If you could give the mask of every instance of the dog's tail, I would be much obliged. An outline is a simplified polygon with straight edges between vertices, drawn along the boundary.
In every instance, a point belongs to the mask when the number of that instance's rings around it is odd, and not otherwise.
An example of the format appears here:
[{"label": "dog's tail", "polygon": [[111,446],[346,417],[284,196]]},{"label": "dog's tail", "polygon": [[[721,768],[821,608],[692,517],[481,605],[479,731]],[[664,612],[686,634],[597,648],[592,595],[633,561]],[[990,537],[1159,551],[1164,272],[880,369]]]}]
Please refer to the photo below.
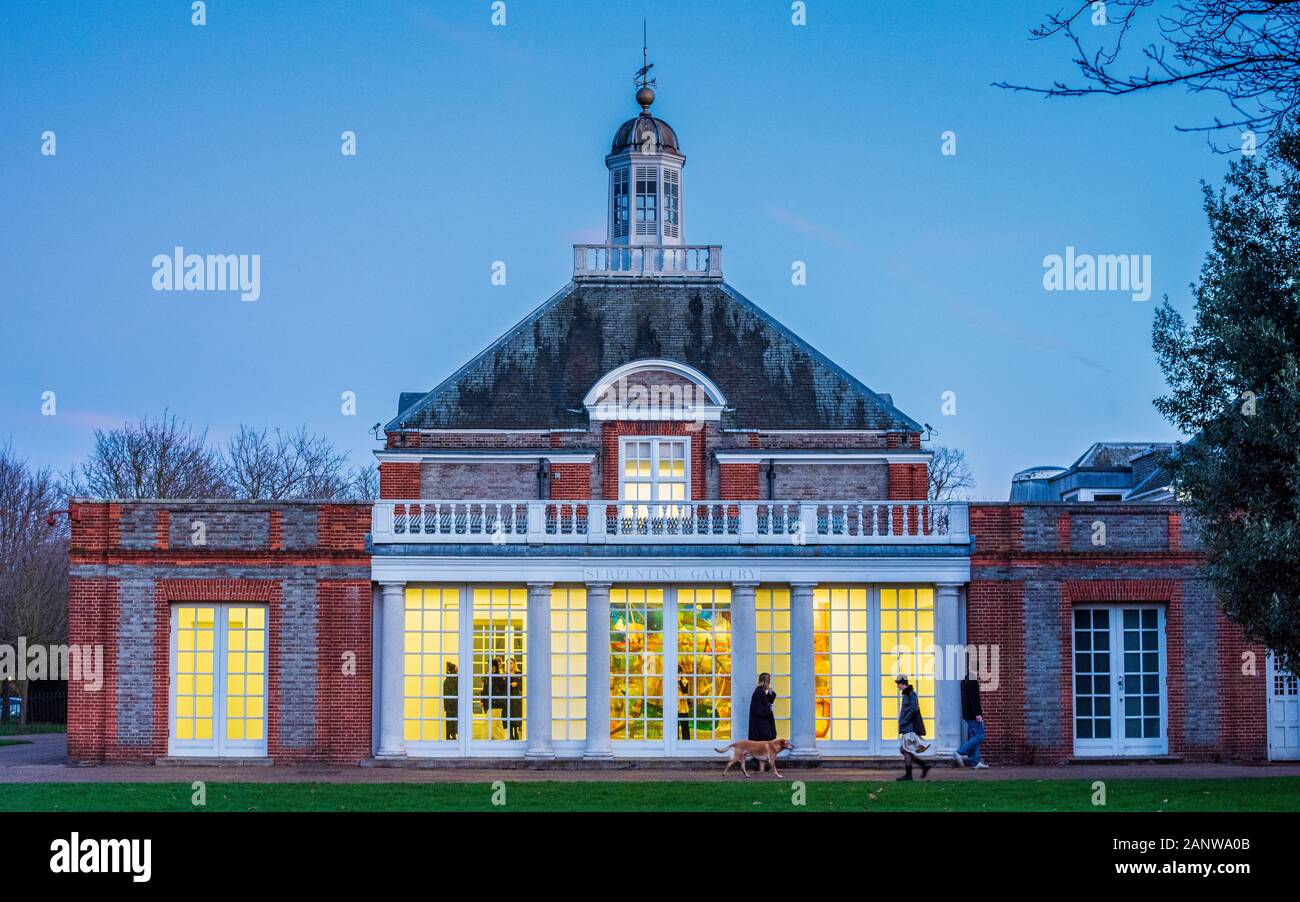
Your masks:
[{"label": "dog's tail", "polygon": [[726,752],[732,749],[737,743],[734,742],[724,747],[715,747],[715,752],[721,753]]}]

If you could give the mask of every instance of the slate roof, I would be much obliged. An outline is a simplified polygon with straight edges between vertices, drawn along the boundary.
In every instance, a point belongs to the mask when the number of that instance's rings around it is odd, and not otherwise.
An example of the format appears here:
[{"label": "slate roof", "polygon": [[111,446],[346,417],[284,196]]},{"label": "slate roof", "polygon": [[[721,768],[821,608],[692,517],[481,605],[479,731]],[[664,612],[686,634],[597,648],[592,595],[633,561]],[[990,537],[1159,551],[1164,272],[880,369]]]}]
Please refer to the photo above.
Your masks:
[{"label": "slate roof", "polygon": [[1172,448],[1172,443],[1150,442],[1099,442],[1093,444],[1082,456],[1071,465],[1070,469],[1108,469],[1129,467],[1135,459],[1145,456],[1154,451],[1166,451]]},{"label": "slate roof", "polygon": [[922,427],[730,287],[722,283],[582,282],[568,285],[428,394],[402,393],[398,414],[384,429],[523,429],[588,428],[582,399],[600,377],[625,363],[648,358],[667,359],[692,366],[713,380],[729,401],[722,427],[783,429],[924,431]]}]

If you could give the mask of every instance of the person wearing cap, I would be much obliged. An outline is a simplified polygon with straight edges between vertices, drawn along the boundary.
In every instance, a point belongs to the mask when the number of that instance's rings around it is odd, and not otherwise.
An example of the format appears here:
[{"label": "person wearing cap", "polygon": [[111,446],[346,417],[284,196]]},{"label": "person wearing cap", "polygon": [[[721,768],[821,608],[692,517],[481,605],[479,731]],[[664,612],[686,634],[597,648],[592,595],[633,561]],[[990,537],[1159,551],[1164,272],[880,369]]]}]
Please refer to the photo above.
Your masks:
[{"label": "person wearing cap", "polygon": [[905,763],[905,774],[897,778],[900,782],[913,780],[913,764],[920,766],[922,780],[926,777],[931,766],[918,757],[929,748],[929,744],[922,742],[926,729],[919,707],[919,701],[916,693],[905,675],[898,675],[895,682],[899,689],[901,698],[898,719],[898,729],[901,753]]}]

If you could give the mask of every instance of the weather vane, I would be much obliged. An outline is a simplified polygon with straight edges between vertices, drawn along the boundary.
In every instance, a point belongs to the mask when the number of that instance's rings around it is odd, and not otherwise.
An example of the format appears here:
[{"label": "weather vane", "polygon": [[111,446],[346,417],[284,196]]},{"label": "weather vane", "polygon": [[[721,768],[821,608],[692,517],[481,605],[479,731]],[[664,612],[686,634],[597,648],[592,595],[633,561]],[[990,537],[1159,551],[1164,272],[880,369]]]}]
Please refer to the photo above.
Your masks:
[{"label": "weather vane", "polygon": [[651,87],[656,84],[656,80],[648,76],[654,64],[648,63],[648,47],[646,25],[646,20],[643,18],[643,66],[639,69],[634,78],[635,84],[639,87]]}]

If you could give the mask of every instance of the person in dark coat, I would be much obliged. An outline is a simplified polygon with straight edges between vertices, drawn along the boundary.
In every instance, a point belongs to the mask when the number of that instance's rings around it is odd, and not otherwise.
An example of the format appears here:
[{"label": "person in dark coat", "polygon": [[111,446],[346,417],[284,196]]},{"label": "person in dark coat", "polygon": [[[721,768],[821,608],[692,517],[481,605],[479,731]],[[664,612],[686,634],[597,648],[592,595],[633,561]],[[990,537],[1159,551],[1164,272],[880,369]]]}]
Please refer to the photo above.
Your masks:
[{"label": "person in dark coat", "polygon": [[966,741],[957,749],[955,756],[959,765],[980,768],[989,767],[981,759],[980,748],[985,737],[985,730],[980,699],[979,683],[968,674],[960,683],[962,719],[966,732]]},{"label": "person in dark coat", "polygon": [[930,766],[918,756],[930,747],[920,741],[927,731],[919,707],[919,700],[907,677],[901,674],[895,680],[900,692],[900,703],[898,719],[898,731],[900,739],[900,749],[905,765],[905,774],[897,778],[900,782],[913,780],[913,764],[920,766],[922,780],[928,775]]},{"label": "person in dark coat", "polygon": [[491,674],[483,678],[481,701],[482,708],[487,715],[487,738],[494,739],[494,721],[493,712],[500,712],[505,704],[506,690],[506,683],[505,678],[502,674],[502,662],[500,658],[493,658],[490,665]]},{"label": "person in dark coat", "polygon": [[[757,685],[751,697],[748,722],[748,740],[771,741],[777,738],[776,724],[772,706],[777,696],[770,687],[771,675],[765,672],[759,675]],[[765,770],[767,763],[764,759],[759,759],[759,771]]]},{"label": "person in dark coat", "polygon": [[446,719],[446,739],[453,740],[458,739],[458,670],[456,664],[452,662],[447,662],[446,667],[447,676],[443,680],[443,702]]},{"label": "person in dark coat", "polygon": [[767,672],[759,674],[757,685],[752,695],[749,708],[748,740],[771,741],[777,739],[776,724],[772,706],[777,696],[770,687],[771,677]]},{"label": "person in dark coat", "polygon": [[522,739],[523,721],[523,683],[517,660],[513,656],[507,660],[509,694],[507,704],[507,715],[510,739],[517,740]]}]

